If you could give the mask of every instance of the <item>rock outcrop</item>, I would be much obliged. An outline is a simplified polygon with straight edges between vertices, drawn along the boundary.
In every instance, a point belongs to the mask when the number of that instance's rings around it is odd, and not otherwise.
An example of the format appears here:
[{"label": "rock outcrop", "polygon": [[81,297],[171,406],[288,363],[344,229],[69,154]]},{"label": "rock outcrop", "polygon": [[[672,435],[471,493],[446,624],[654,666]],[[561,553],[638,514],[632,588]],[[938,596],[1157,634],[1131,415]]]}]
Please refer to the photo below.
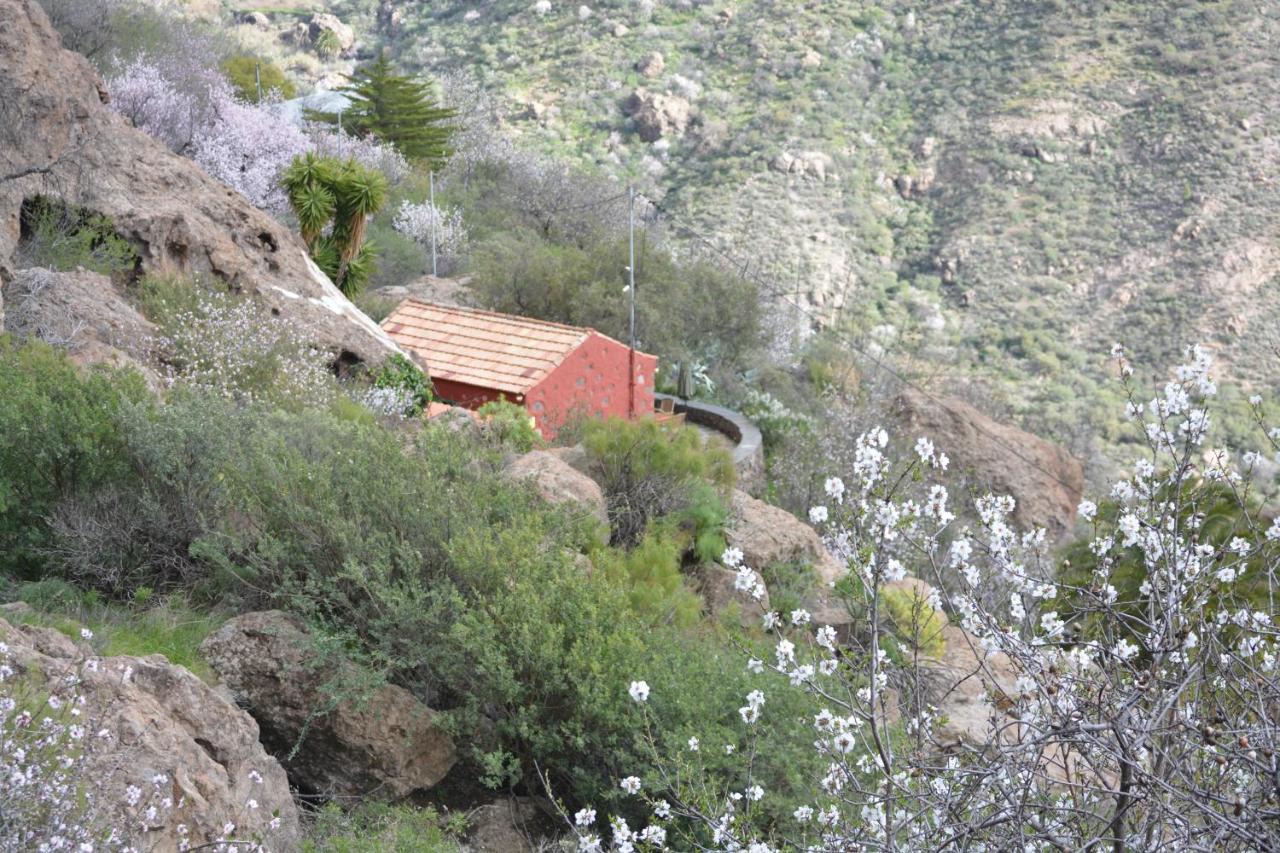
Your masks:
[{"label": "rock outcrop", "polygon": [[456,762],[454,742],[435,722],[435,713],[402,687],[384,684],[365,697],[336,700],[328,686],[341,671],[326,663],[324,671],[308,632],[301,620],[280,611],[246,613],[227,622],[203,642],[201,652],[236,699],[260,724],[264,744],[277,756],[287,756],[281,760],[294,783],[305,791],[328,796],[351,797],[375,794],[381,798],[395,800],[436,785]]},{"label": "rock outcrop", "polygon": [[638,135],[644,142],[654,142],[663,138],[679,137],[687,128],[691,115],[691,106],[688,100],[678,95],[652,92],[640,87],[624,103],[624,111],[632,118]]},{"label": "rock outcrop", "polygon": [[9,307],[2,329],[20,338],[33,337],[66,349],[72,361],[80,365],[99,364],[137,368],[154,387],[159,387],[160,380],[147,362],[157,334],[157,329],[132,306],[106,276],[81,269],[69,273],[37,268],[21,270],[3,289]]},{"label": "rock outcrop", "polygon": [[995,421],[963,401],[929,396],[914,390],[907,390],[896,399],[894,406],[900,420],[911,436],[925,435],[950,457],[952,472],[973,479],[980,488],[1012,496],[1016,503],[1013,517],[1022,527],[1042,526],[1055,541],[1070,533],[1083,492],[1083,469],[1081,463],[1063,449],[1030,433]]},{"label": "rock outcrop", "polygon": [[562,830],[551,803],[547,801],[528,797],[500,798],[471,810],[467,815],[468,827],[467,848],[475,853],[531,853],[556,848],[548,846]]},{"label": "rock outcrop", "polygon": [[[7,647],[3,655],[18,677],[38,691],[79,705],[79,721],[92,735],[85,741],[83,762],[74,772],[92,796],[91,813],[114,826],[138,826],[147,807],[157,806],[156,815],[146,821],[145,849],[163,851],[208,844],[226,838],[259,839],[271,850],[292,850],[298,841],[298,816],[283,768],[263,750],[255,720],[186,669],[169,663],[163,656],[95,658],[90,649],[51,629],[12,626],[0,619],[0,639]],[[130,786],[139,789],[134,806],[128,806]],[[80,679],[74,687],[68,687],[70,676]]]},{"label": "rock outcrop", "polygon": [[811,564],[820,583],[824,585],[841,577],[846,569],[828,552],[816,531],[787,511],[759,500],[739,490],[734,490],[731,496],[730,507],[731,517],[725,531],[726,541],[743,552],[745,564],[759,571],[773,563],[804,562]]},{"label": "rock outcrop", "polygon": [[942,745],[949,746],[963,742],[972,745],[987,744],[1003,713],[996,708],[993,697],[1013,693],[1017,674],[1010,659],[1002,652],[987,652],[976,639],[957,626],[948,624],[942,628],[943,651],[937,659],[923,659],[921,669],[926,701],[937,707],[945,722],[935,730],[935,736]]},{"label": "rock outcrop", "polygon": [[636,62],[635,68],[643,77],[651,79],[658,77],[665,71],[665,60],[663,54],[655,51],[646,55]]},{"label": "rock outcrop", "polygon": [[354,30],[331,13],[319,13],[312,16],[308,24],[308,34],[312,43],[318,45],[326,33],[331,33],[340,53],[346,53],[354,47],[356,40]]},{"label": "rock outcrop", "polygon": [[311,260],[299,238],[234,191],[204,174],[195,164],[173,153],[105,108],[108,93],[85,58],[61,47],[59,37],[36,0],[0,0],[0,281],[14,278],[13,255],[21,235],[22,204],[42,196],[107,216],[118,235],[132,244],[139,254],[139,272],[184,273],[215,276],[256,299],[265,310],[294,321],[315,344],[333,353],[335,359],[375,362],[398,350],[382,330],[349,302]]},{"label": "rock outcrop", "polygon": [[505,469],[505,476],[513,480],[531,482],[540,496],[550,503],[576,505],[584,512],[591,515],[607,528],[609,524],[606,501],[600,486],[591,478],[573,467],[558,456],[545,451],[534,450],[513,460]]},{"label": "rock outcrop", "polygon": [[758,602],[745,592],[736,589],[735,584],[737,574],[734,570],[718,565],[712,564],[702,566],[697,570],[696,585],[706,605],[707,612],[717,618],[736,607],[738,614],[738,622],[743,628],[761,625],[763,613],[772,609],[767,589],[763,598]]}]

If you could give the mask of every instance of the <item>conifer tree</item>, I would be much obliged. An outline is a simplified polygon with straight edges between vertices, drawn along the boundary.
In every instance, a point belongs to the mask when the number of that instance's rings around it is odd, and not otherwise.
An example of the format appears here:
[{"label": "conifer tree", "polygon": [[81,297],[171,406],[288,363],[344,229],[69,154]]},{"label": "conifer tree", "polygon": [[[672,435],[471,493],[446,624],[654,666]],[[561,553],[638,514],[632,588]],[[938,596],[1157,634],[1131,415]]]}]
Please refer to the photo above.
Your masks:
[{"label": "conifer tree", "polygon": [[[350,105],[341,115],[342,128],[356,135],[370,135],[397,148],[407,159],[439,164],[451,154],[449,142],[455,128],[448,123],[455,115],[455,111],[438,105],[429,84],[395,73],[385,52],[374,62],[347,76],[348,84],[336,90],[349,98]],[[333,125],[338,125],[339,117],[335,112],[308,111],[307,119]]]}]

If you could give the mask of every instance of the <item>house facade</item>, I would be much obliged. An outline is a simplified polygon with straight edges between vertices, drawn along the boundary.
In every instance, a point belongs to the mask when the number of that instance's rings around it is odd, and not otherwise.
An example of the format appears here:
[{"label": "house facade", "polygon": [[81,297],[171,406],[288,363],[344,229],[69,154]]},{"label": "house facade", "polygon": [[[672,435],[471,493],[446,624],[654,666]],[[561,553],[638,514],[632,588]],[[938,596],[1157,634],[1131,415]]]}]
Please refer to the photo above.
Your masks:
[{"label": "house facade", "polygon": [[403,349],[415,355],[427,365],[438,398],[472,410],[499,398],[523,407],[533,417],[541,434],[550,440],[565,422],[576,418],[633,417],[653,412],[657,356],[637,351],[595,330],[472,309],[431,303],[410,297],[402,302],[382,323],[383,330]]}]

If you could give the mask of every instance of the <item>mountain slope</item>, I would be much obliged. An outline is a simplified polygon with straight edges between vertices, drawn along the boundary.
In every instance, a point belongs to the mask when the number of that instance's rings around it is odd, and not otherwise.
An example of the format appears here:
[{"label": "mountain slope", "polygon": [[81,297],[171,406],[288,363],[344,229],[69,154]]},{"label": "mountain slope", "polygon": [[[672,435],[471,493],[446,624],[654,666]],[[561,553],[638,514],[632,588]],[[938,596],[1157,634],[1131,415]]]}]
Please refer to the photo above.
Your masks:
[{"label": "mountain slope", "polygon": [[691,249],[706,241],[764,280],[793,321],[841,324],[861,350],[887,349],[921,377],[938,370],[971,380],[968,394],[1086,452],[1091,435],[1113,438],[1118,426],[1096,416],[1106,357],[1113,341],[1126,342],[1138,363],[1160,372],[1193,340],[1211,345],[1243,384],[1276,382],[1280,262],[1280,117],[1274,43],[1280,35],[1280,7],[1257,0],[1082,0],[934,0],[738,2],[454,3],[400,7],[371,0],[346,0],[333,5],[373,46],[386,45],[407,65],[434,73],[465,68],[502,99],[511,131],[536,144],[633,180],[657,199]]}]

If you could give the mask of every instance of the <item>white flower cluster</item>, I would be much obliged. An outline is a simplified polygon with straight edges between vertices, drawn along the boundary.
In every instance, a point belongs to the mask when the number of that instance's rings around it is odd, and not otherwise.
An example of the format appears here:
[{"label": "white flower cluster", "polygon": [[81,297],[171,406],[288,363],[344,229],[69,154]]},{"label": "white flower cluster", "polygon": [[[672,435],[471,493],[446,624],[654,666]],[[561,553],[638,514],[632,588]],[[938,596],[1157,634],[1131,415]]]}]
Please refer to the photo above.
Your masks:
[{"label": "white flower cluster", "polygon": [[[826,482],[827,503],[810,511],[811,520],[828,526],[824,542],[849,564],[855,583],[832,586],[820,618],[806,609],[761,615],[773,652],[748,651],[747,672],[761,683],[738,709],[743,741],[723,746],[743,763],[723,777],[699,762],[701,741],[695,736],[675,767],[654,747],[655,783],[667,813],[710,835],[703,848],[723,851],[937,849],[1021,850],[1166,847],[1170,849],[1276,849],[1280,844],[1275,808],[1276,755],[1280,752],[1280,632],[1273,600],[1280,560],[1280,518],[1258,514],[1229,452],[1202,452],[1212,423],[1207,404],[1216,392],[1206,351],[1194,347],[1160,397],[1129,408],[1147,452],[1112,489],[1105,511],[1093,500],[1080,501],[1077,513],[1092,530],[1077,567],[1051,557],[1044,530],[1019,530],[1011,496],[986,494],[974,502],[972,523],[958,530],[943,485],[927,481],[947,470],[946,456],[922,438],[911,461],[897,466],[888,456],[889,435],[877,427],[859,437],[850,483],[831,476]],[[797,691],[811,702],[815,773],[801,791],[773,792],[753,779],[767,743],[761,723],[766,692]],[[886,584],[910,582],[911,573],[933,582],[924,606],[963,631],[943,633],[945,664],[904,614],[884,606]],[[756,818],[761,802],[799,794],[803,804],[787,806],[792,822],[781,826]],[[753,590],[759,579],[733,548],[721,560],[737,572],[737,589]],[[953,716],[943,704],[959,689],[973,689],[980,712]],[[612,849],[640,849],[645,840],[614,819]],[[823,624],[837,598],[850,617]],[[1266,434],[1266,455],[1280,451],[1280,432]],[[638,795],[639,777],[627,777],[623,789]],[[1133,372],[1119,351],[1126,388]],[[594,834],[582,849],[604,849]],[[903,473],[925,472],[922,485]]]}]

